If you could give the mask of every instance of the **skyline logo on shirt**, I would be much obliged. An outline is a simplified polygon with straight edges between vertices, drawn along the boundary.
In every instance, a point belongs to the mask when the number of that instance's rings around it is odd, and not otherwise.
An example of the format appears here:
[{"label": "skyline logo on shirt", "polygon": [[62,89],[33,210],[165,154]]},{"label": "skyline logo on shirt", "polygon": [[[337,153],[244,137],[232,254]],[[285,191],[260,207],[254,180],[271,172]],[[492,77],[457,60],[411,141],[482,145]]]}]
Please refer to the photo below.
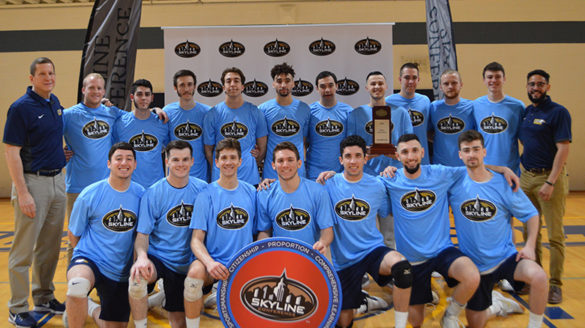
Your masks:
[{"label": "skyline logo on shirt", "polygon": [[282,211],[277,214],[275,220],[278,226],[285,230],[292,231],[300,230],[304,228],[310,224],[311,218],[310,214],[305,210],[298,208],[294,208],[292,203],[289,208]]},{"label": "skyline logo on shirt", "polygon": [[272,132],[279,136],[284,137],[289,137],[297,134],[300,130],[300,124],[292,119],[288,119],[286,116],[282,119],[274,122],[271,127]]},{"label": "skyline logo on shirt", "polygon": [[245,47],[242,43],[235,41],[231,40],[228,42],[226,42],[220,45],[218,50],[220,54],[226,57],[231,58],[237,57],[243,55],[245,51]]},{"label": "skyline logo on shirt", "polygon": [[229,207],[224,209],[218,213],[216,220],[218,226],[225,229],[234,230],[240,229],[244,227],[247,223],[249,219],[249,215],[247,211],[240,207],[235,207],[231,202]]},{"label": "skyline logo on shirt", "polygon": [[198,124],[192,123],[188,120],[184,123],[180,124],[176,126],[174,130],[174,134],[178,139],[185,140],[189,141],[198,139],[202,134],[202,129]]},{"label": "skyline logo on shirt", "polygon": [[365,126],[364,127],[365,132],[371,135],[373,135],[374,129],[373,121],[372,120],[368,122],[367,122]]},{"label": "skyline logo on shirt", "polygon": [[336,47],[334,43],[331,41],[322,38],[319,40],[313,41],[309,46],[309,50],[311,54],[318,56],[326,56],[331,54],[335,51]]},{"label": "skyline logo on shirt", "polygon": [[424,121],[424,117],[423,113],[420,112],[410,108],[408,108],[408,111],[413,127],[416,127],[422,125]]},{"label": "skyline logo on shirt", "polygon": [[223,87],[219,82],[213,81],[210,79],[207,81],[202,83],[197,87],[197,91],[201,96],[208,97],[215,97],[222,94],[223,92]]},{"label": "skyline logo on shirt", "polygon": [[352,197],[349,199],[344,199],[337,202],[334,208],[337,215],[343,219],[351,221],[357,221],[365,219],[369,215],[370,211],[370,206],[368,202],[364,200],[357,198],[352,194]]},{"label": "skyline logo on shirt", "polygon": [[408,211],[413,212],[420,212],[425,211],[431,207],[432,207],[436,200],[436,194],[431,190],[420,190],[416,187],[415,190],[407,193],[402,196],[400,202],[403,208]]},{"label": "skyline logo on shirt", "polygon": [[221,127],[220,131],[221,135],[225,138],[230,138],[239,139],[243,138],[248,135],[248,130],[247,126],[242,123],[238,122],[235,119],[234,121],[226,123]]},{"label": "skyline logo on shirt", "polygon": [[293,96],[298,97],[302,97],[311,94],[314,88],[311,82],[299,78],[298,80],[294,81],[294,86],[291,92]]},{"label": "skyline logo on shirt", "polygon": [[82,134],[86,137],[90,139],[100,139],[108,135],[110,128],[109,124],[106,121],[100,120],[99,121],[95,116],[93,120],[85,124],[82,128]]},{"label": "skyline logo on shirt", "polygon": [[380,42],[374,39],[370,39],[369,37],[366,37],[366,39],[359,40],[354,46],[355,51],[360,54],[365,55],[372,55],[377,53],[381,50],[382,46]]},{"label": "skyline logo on shirt", "polygon": [[174,49],[175,53],[180,57],[185,58],[191,58],[196,56],[200,53],[201,49],[200,46],[195,43],[187,41],[183,42],[176,45]]},{"label": "skyline logo on shirt", "polygon": [[181,204],[177,205],[167,212],[166,219],[167,217],[167,222],[173,226],[180,227],[188,227],[191,221],[193,209],[193,204],[185,204],[181,199]]},{"label": "skyline logo on shirt", "polygon": [[102,223],[105,228],[113,232],[126,232],[132,230],[135,226],[137,222],[137,215],[133,212],[129,210],[123,209],[122,205],[120,205],[120,208],[112,211],[106,214],[102,219]]},{"label": "skyline logo on shirt", "polygon": [[273,41],[269,42],[265,45],[263,49],[265,54],[272,57],[281,57],[286,55],[290,52],[290,48],[289,44],[283,41],[278,41],[280,40],[276,39]]},{"label": "skyline logo on shirt", "polygon": [[293,322],[302,320],[312,315],[317,309],[318,302],[316,294],[307,286],[300,282],[286,277],[286,267],[280,277],[276,276],[262,276],[251,280],[245,284],[241,291],[240,297],[245,307],[254,314],[258,316],[269,320]]},{"label": "skyline logo on shirt", "polygon": [[437,129],[441,132],[447,134],[455,134],[460,132],[464,130],[465,126],[465,122],[462,120],[449,114],[449,116],[447,117],[443,118],[437,122]]},{"label": "skyline logo on shirt", "polygon": [[337,84],[337,89],[336,94],[342,95],[343,96],[347,96],[352,95],[358,92],[359,90],[359,85],[356,81],[349,79],[346,77],[343,79],[338,81]]},{"label": "skyline logo on shirt", "polygon": [[129,142],[133,147],[135,151],[145,152],[153,150],[158,144],[158,139],[153,135],[145,133],[143,129],[141,133],[130,138]]},{"label": "skyline logo on shirt", "polygon": [[264,95],[268,92],[268,87],[266,83],[260,81],[256,81],[256,79],[252,80],[254,81],[250,81],[244,84],[244,88],[243,93],[246,95],[250,97],[260,97]]},{"label": "skyline logo on shirt", "polygon": [[316,124],[315,129],[316,133],[322,136],[327,137],[331,137],[336,136],[342,133],[344,128],[343,124],[341,122],[334,120],[332,120],[328,118],[327,120],[321,121]]},{"label": "skyline logo on shirt", "polygon": [[497,208],[494,203],[484,199],[481,199],[478,194],[475,199],[468,200],[462,203],[460,207],[460,210],[463,216],[472,221],[477,222],[481,222],[486,221],[491,219],[495,216],[497,212]]},{"label": "skyline logo on shirt", "polygon": [[485,118],[480,122],[480,127],[485,133],[492,134],[497,134],[506,131],[508,126],[508,122],[504,118],[497,116],[492,112],[492,115]]}]

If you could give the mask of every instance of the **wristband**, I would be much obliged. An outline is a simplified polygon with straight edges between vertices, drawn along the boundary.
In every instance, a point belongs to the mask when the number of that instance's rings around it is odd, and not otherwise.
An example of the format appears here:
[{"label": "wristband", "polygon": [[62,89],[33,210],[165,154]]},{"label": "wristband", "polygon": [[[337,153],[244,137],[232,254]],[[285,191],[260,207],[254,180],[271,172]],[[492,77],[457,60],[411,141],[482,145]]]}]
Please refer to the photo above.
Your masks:
[{"label": "wristband", "polygon": [[554,186],[554,183],[549,182],[551,181],[546,180],[545,183],[551,186]]}]

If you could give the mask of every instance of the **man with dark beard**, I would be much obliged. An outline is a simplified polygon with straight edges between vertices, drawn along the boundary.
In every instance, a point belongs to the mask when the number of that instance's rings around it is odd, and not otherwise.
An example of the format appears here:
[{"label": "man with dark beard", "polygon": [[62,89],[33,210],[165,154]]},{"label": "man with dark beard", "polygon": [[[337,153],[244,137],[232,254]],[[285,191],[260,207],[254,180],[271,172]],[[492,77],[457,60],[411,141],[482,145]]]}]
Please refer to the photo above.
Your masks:
[{"label": "man with dark beard", "polygon": [[[521,187],[538,210],[541,224],[543,215],[546,223],[550,245],[549,289],[548,302],[554,304],[562,303],[561,278],[563,272],[564,254],[565,248],[564,243],[563,220],[566,195],[568,191],[567,176],[565,165],[569,152],[569,145],[571,141],[571,118],[567,109],[551,100],[547,93],[550,89],[549,81],[550,75],[543,70],[533,70],[527,74],[527,88],[528,96],[532,104],[527,107],[524,119],[520,128],[519,137],[524,147],[521,162],[523,167],[521,177]],[[540,265],[542,256],[541,243],[541,236],[539,232],[536,247],[536,260]]]}]

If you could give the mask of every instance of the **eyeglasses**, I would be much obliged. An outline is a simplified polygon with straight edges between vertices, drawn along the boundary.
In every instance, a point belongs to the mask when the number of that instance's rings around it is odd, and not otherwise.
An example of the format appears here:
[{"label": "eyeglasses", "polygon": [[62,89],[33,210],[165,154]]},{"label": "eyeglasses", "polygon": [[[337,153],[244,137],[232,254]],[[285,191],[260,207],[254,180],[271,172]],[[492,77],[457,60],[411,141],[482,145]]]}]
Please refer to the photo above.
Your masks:
[{"label": "eyeglasses", "polygon": [[535,86],[539,88],[541,88],[547,85],[547,83],[543,82],[530,82],[526,84],[528,85],[526,86],[531,87],[535,87]]}]

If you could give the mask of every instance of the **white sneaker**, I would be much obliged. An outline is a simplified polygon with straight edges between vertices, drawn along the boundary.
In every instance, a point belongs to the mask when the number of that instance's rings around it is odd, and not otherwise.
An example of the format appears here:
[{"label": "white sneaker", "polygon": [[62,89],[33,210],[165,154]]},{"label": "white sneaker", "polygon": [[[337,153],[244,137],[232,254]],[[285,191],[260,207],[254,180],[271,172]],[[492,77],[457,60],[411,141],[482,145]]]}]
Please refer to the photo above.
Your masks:
[{"label": "white sneaker", "polygon": [[503,279],[498,282],[498,287],[503,291],[509,292],[513,292],[515,291],[514,289],[508,280],[504,279]]},{"label": "white sneaker", "polygon": [[357,314],[363,314],[385,309],[389,307],[387,302],[383,299],[379,297],[369,295],[366,291],[362,290],[364,297],[360,306],[356,311]]},{"label": "white sneaker", "polygon": [[210,295],[208,295],[204,301],[204,308],[209,309],[216,307],[217,288],[217,284],[219,283],[215,282],[213,286]]},{"label": "white sneaker", "polygon": [[464,324],[460,321],[458,317],[447,315],[445,312],[445,314],[441,320],[441,327],[444,328],[466,328]]},{"label": "white sneaker", "polygon": [[361,282],[362,289],[366,287],[370,284],[370,280],[368,275],[369,274],[365,273],[362,278],[362,284]]},{"label": "white sneaker", "polygon": [[443,276],[439,273],[435,271],[433,271],[431,275],[434,278],[443,278]]},{"label": "white sneaker", "polygon": [[496,291],[492,291],[492,302],[495,307],[497,316],[506,316],[510,314],[519,313],[524,313],[524,310],[518,303],[511,299],[505,297],[500,293]]},{"label": "white sneaker", "polygon": [[434,305],[438,305],[440,300],[440,299],[437,293],[433,290],[431,291],[432,295],[432,299],[431,303]]},{"label": "white sneaker", "polygon": [[164,290],[164,284],[162,279],[157,280],[157,286],[159,291],[151,294],[148,298],[148,307],[149,309],[155,307],[163,307],[165,304],[166,300],[166,296]]}]

